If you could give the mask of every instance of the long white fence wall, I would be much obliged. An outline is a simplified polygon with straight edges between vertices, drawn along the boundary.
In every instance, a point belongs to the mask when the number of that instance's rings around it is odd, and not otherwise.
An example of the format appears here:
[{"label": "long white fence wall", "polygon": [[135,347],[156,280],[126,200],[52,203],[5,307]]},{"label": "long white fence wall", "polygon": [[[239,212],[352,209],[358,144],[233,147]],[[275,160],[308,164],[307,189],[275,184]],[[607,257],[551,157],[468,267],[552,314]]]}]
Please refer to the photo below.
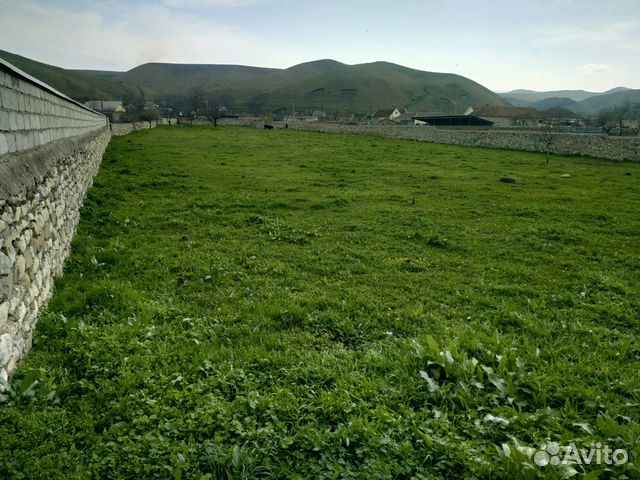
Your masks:
[{"label": "long white fence wall", "polygon": [[89,133],[102,129],[109,124],[105,116],[90,110],[0,59],[0,154],[18,152],[44,145],[54,141]]},{"label": "long white fence wall", "polygon": [[79,211],[85,194],[98,170],[105,149],[111,137],[106,117],[85,107],[0,59],[0,392],[21,357],[31,348],[33,332],[39,311],[51,294],[54,276],[61,273],[79,218]]}]

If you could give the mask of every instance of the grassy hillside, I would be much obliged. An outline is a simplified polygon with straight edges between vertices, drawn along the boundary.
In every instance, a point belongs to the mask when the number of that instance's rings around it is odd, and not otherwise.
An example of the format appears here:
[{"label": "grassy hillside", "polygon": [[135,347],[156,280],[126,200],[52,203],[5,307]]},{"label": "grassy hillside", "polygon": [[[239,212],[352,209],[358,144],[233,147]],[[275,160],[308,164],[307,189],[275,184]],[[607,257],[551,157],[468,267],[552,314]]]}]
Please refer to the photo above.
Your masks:
[{"label": "grassy hillside", "polygon": [[[547,165],[542,154],[436,145],[410,141],[277,130],[184,127],[162,127],[112,139],[94,185],[85,201],[71,256],[35,331],[35,347],[20,365],[9,391],[0,396],[0,479],[294,479],[638,479],[640,398],[640,275],[640,164],[554,156]],[[532,454],[552,442],[587,449],[596,442],[629,452],[626,465],[586,465],[536,466]],[[497,181],[505,175],[518,179],[514,185]]]},{"label": "grassy hillside", "polygon": [[232,96],[238,108],[245,108],[251,97],[260,94],[267,94],[267,107],[274,109],[280,107],[291,108],[294,102],[298,111],[321,109],[331,112],[338,110],[362,112],[395,106],[424,111],[462,112],[468,105],[507,105],[504,100],[478,83],[458,75],[420,71],[385,62],[356,65],[347,65],[331,60],[323,60],[305,63],[284,70],[232,65],[145,64],[126,72],[66,70],[37,62],[5,52],[0,52],[1,56],[22,69],[76,99],[136,97],[142,90],[147,99],[185,99],[193,89],[199,88],[208,94],[224,94]]},{"label": "grassy hillside", "polygon": [[570,98],[566,97],[549,97],[531,104],[530,106],[540,111],[547,110],[553,108],[565,108],[574,111],[575,113],[579,113],[581,109],[580,103]]},{"label": "grassy hillside", "polygon": [[[251,96],[262,93],[268,94],[268,106],[272,108],[280,107],[302,109],[346,110],[363,112],[395,106],[406,107],[411,110],[462,111],[469,105],[505,105],[506,103],[491,91],[468,79],[457,75],[418,71],[386,62],[356,65],[347,65],[331,60],[322,60],[301,64],[284,70],[260,69],[249,67],[227,67],[223,72],[217,73],[222,66],[201,66],[201,77],[187,75],[181,70],[192,66],[174,66],[180,73],[182,81],[174,84],[175,78],[167,74],[166,86],[162,92],[187,95],[190,89],[203,84],[205,91],[231,94],[240,105],[245,104]],[[135,69],[138,83],[145,85],[144,76],[162,78],[149,70],[167,67],[145,65]],[[132,71],[120,76],[130,80]]]},{"label": "grassy hillside", "polygon": [[500,94],[501,97],[516,106],[527,106],[535,108],[541,111],[550,108],[563,107],[582,115],[594,114],[602,110],[611,110],[617,106],[621,106],[627,103],[640,103],[640,90],[618,87],[602,93],[588,92],[581,90],[567,90],[561,91],[539,92],[528,90],[516,90]]},{"label": "grassy hillside", "polygon": [[250,81],[279,70],[273,69],[232,65],[163,64],[159,63],[149,63],[137,67],[127,72],[116,75],[114,80],[129,82],[143,86],[150,96],[157,95],[163,96],[170,95],[188,95],[189,91],[197,87],[206,92],[225,91],[241,82]]},{"label": "grassy hillside", "polygon": [[547,91],[541,91],[543,92],[523,89],[519,89],[508,92],[501,93],[500,96],[518,101],[527,103],[528,105],[549,98],[569,98],[577,102],[581,101],[596,95],[600,95],[603,93],[597,92],[591,92],[583,90],[569,90]]},{"label": "grassy hillside", "polygon": [[457,75],[419,71],[390,63],[380,62],[350,66],[334,62],[323,61],[320,65],[315,62],[285,70],[282,75],[290,78],[286,84],[273,90],[271,94],[274,106],[282,102],[286,107],[294,98],[297,104],[363,112],[395,106],[402,107],[415,111],[438,111],[462,113],[468,105],[508,105],[492,92],[479,84],[468,79]]},{"label": "grassy hillside", "polygon": [[628,103],[635,104],[640,103],[640,89],[619,91],[612,93],[595,96],[580,102],[580,106],[587,111],[592,112],[596,112],[600,110],[610,110],[617,106],[622,106]]},{"label": "grassy hillside", "polygon": [[107,99],[114,98],[121,98],[126,95],[130,95],[136,91],[136,87],[127,81],[114,81],[117,72],[81,71],[67,70],[35,61],[24,57],[0,50],[0,57],[29,74],[46,83],[70,97],[80,101],[103,98]]}]

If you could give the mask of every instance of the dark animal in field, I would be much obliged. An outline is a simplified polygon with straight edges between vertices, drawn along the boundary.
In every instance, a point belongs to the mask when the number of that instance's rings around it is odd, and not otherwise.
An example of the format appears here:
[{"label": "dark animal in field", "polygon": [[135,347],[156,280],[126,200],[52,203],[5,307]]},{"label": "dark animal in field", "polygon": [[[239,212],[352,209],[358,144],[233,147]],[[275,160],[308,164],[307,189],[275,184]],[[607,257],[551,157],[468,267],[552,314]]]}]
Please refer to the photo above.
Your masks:
[{"label": "dark animal in field", "polygon": [[269,125],[265,124],[264,127],[265,130],[270,130],[274,128],[273,125]]},{"label": "dark animal in field", "polygon": [[516,183],[516,180],[514,178],[506,177],[502,177],[498,180],[501,182],[506,183],[512,183],[512,184]]}]

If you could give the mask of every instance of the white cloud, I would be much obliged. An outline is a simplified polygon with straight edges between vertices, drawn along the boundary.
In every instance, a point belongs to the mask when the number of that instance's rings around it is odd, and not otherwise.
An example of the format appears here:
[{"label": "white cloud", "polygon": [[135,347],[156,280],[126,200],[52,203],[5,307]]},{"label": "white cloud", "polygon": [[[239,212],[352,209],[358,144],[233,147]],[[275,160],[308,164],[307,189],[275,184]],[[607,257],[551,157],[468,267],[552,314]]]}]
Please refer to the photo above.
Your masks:
[{"label": "white cloud", "polygon": [[266,0],[162,0],[162,4],[172,7],[208,6],[217,6],[240,7],[246,6],[258,3],[262,3]]},{"label": "white cloud", "polygon": [[256,58],[260,58],[260,66],[284,67],[292,65],[302,56],[295,45],[268,45],[257,33],[218,22],[215,18],[174,10],[162,5],[138,5],[121,1],[119,9],[94,7],[91,11],[79,11],[57,6],[43,6],[32,1],[24,1],[8,6],[6,0],[0,0],[0,10],[8,14],[0,14],[0,44],[3,49],[65,68],[82,68],[116,70],[127,70],[145,62],[256,64]]},{"label": "white cloud", "polygon": [[636,20],[611,22],[606,24],[596,24],[587,26],[571,25],[563,25],[547,30],[542,30],[538,32],[539,37],[537,43],[543,46],[554,46],[571,44],[575,45],[586,44],[599,44],[606,45],[610,48],[623,48],[628,50],[637,51],[640,49],[640,21]]},{"label": "white cloud", "polygon": [[609,65],[603,64],[591,63],[587,63],[578,69],[584,74],[590,75],[597,74],[603,74],[610,73],[613,71]]},{"label": "white cloud", "polygon": [[[637,88],[640,53],[640,17],[630,8],[612,13],[603,4],[598,15],[583,8],[581,15],[552,15],[553,9],[540,21],[515,23],[506,21],[504,10],[478,6],[471,0],[459,0],[468,13],[461,17],[449,7],[437,10],[431,19],[423,20],[421,13],[434,11],[431,4],[414,10],[405,7],[411,0],[366,2],[274,0],[0,0],[0,48],[64,68],[126,70],[146,62],[205,63],[227,63],[276,67],[285,67],[319,58],[332,58],[349,64],[384,60],[433,71],[453,71],[492,87],[508,90],[522,87],[539,89],[576,88],[602,90],[621,85]],[[496,30],[491,36],[463,31],[458,41],[434,45],[427,32],[445,34],[461,24],[469,25],[468,18],[473,11],[491,13],[491,21],[483,27]],[[408,31],[422,32],[412,42],[401,36],[382,37],[373,33],[384,29],[398,24]],[[613,68],[613,74],[588,75],[578,70],[582,64],[605,61]],[[359,12],[363,13],[355,24],[350,20]],[[640,0],[626,0],[631,6]]]}]

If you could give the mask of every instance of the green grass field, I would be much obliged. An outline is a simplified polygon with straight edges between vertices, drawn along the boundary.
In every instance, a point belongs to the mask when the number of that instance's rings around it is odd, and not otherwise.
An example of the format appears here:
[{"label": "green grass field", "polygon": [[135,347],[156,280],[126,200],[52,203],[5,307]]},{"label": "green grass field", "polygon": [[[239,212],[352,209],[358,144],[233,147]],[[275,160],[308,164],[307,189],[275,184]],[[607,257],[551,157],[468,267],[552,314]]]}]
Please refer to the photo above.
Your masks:
[{"label": "green grass field", "polygon": [[[9,391],[0,397],[0,479],[202,479],[271,477],[297,479],[396,478],[400,479],[639,478],[640,432],[640,165],[582,158],[552,157],[548,165],[541,154],[455,147],[369,137],[231,128],[163,127],[112,139],[93,189],[88,193],[71,258],[37,327],[34,349],[21,364]],[[537,466],[530,455],[550,442],[587,448],[595,442],[629,452],[628,464]],[[497,181],[503,175],[518,179],[514,185]]]}]

